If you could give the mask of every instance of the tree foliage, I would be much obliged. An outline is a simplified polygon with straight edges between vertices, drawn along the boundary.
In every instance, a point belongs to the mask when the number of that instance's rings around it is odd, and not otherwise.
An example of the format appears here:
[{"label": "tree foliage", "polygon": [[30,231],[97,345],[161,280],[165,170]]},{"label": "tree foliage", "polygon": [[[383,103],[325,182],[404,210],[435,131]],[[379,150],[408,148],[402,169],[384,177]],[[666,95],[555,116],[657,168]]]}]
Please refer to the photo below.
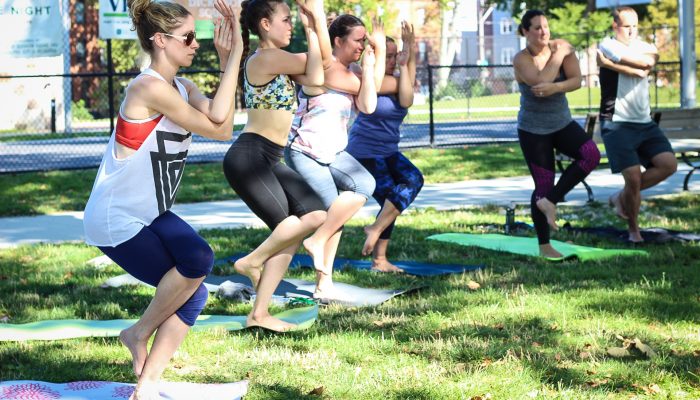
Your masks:
[{"label": "tree foliage", "polygon": [[604,11],[599,11],[589,12],[586,16],[586,5],[578,3],[567,2],[560,8],[550,9],[548,21],[553,37],[560,37],[566,39],[577,49],[583,49],[600,40],[609,32],[611,24],[611,18],[609,13]]}]

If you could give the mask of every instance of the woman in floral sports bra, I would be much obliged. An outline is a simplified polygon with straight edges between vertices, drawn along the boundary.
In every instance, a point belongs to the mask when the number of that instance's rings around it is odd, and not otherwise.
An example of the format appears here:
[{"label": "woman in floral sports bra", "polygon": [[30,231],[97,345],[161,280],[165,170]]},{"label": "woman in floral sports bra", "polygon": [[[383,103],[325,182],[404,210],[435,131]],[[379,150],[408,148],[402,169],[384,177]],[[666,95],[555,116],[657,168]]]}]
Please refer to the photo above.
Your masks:
[{"label": "woman in floral sports bra", "polygon": [[[229,140],[233,129],[234,99],[226,94],[235,91],[243,48],[241,34],[234,11],[224,0],[216,0],[215,9],[232,17],[219,20],[214,30],[214,44],[220,58],[221,80],[216,96],[212,99],[206,98],[191,81],[176,76],[180,67],[189,67],[199,46],[195,34],[195,20],[186,8],[176,2],[143,0],[128,0],[127,5],[142,48],[151,55],[151,66],[130,82],[120,109],[117,125],[107,147],[84,213],[85,242],[96,246],[117,264],[139,280],[157,287],[155,296],[136,323],[120,332],[119,339],[131,351],[133,370],[139,381],[130,399],[159,399],[158,382],[164,370],[206,304],[208,293],[202,282],[213,266],[214,255],[210,247],[187,223],[169,210],[174,201],[183,172],[193,132],[212,139]],[[147,344],[156,333],[149,351]]]},{"label": "woman in floral sports bra", "polygon": [[[341,302],[354,300],[345,297],[334,289],[331,275],[333,264],[344,224],[364,205],[375,189],[375,180],[365,168],[345,150],[348,142],[348,123],[357,110],[369,114],[373,113],[377,104],[377,90],[381,85],[384,74],[386,43],[383,28],[378,21],[373,21],[373,34],[369,37],[363,23],[359,18],[351,15],[340,15],[329,25],[329,37],[334,58],[329,68],[325,69],[325,82],[323,86],[313,85],[304,85],[299,95],[300,104],[290,132],[290,144],[285,153],[286,162],[306,179],[322,199],[328,213],[326,221],[313,235],[304,241],[304,246],[312,256],[317,273],[317,283],[313,297],[324,300]],[[365,52],[361,68],[355,64]],[[369,41],[369,46],[365,49],[365,40]]]},{"label": "woman in floral sports bra", "polygon": [[262,219],[272,231],[269,237],[252,252],[234,263],[236,271],[250,278],[257,294],[253,309],[247,318],[247,326],[258,326],[275,331],[293,330],[294,325],[272,317],[268,310],[269,303],[302,239],[320,226],[326,218],[326,212],[322,202],[302,177],[281,162],[294,112],[295,98],[294,81],[304,85],[323,85],[323,60],[330,60],[330,48],[323,57],[318,41],[328,37],[322,0],[297,0],[308,44],[308,53],[293,54],[280,49],[289,45],[292,33],[292,20],[289,6],[282,0],[254,0],[241,2],[241,23],[243,40],[247,54],[250,32],[260,37],[258,49],[246,60],[242,76],[248,119],[243,132],[230,148],[223,161],[224,173],[231,187],[256,215]]}]

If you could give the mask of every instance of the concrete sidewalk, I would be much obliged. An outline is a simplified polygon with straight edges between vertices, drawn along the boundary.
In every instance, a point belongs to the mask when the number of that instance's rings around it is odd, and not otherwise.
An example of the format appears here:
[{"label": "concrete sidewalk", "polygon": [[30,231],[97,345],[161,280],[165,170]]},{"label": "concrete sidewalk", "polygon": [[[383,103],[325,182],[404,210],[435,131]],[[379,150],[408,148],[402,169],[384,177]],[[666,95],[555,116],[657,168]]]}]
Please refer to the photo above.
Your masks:
[{"label": "concrete sidewalk", "polygon": [[[528,204],[534,185],[530,176],[457,182],[453,183],[425,185],[412,207],[423,208],[431,207],[440,210],[453,209],[488,204],[506,205],[511,203]],[[83,242],[82,212],[65,212],[56,214],[28,217],[0,218],[0,248],[8,248],[23,244],[41,243],[76,242]],[[197,229],[228,228],[264,225],[241,200],[185,204],[176,204],[172,210]],[[606,201],[609,196],[622,187],[623,181],[621,175],[613,175],[607,169],[594,171],[586,181],[592,187],[597,201]],[[690,168],[684,165],[679,165],[679,171],[666,181],[642,193],[644,197],[682,192],[682,181]],[[587,197],[582,185],[578,185],[567,197],[566,205],[578,205],[585,204]],[[363,217],[375,215],[380,208],[372,198],[368,203],[356,216]],[[691,179],[689,186],[691,192],[700,193],[700,179]]]}]

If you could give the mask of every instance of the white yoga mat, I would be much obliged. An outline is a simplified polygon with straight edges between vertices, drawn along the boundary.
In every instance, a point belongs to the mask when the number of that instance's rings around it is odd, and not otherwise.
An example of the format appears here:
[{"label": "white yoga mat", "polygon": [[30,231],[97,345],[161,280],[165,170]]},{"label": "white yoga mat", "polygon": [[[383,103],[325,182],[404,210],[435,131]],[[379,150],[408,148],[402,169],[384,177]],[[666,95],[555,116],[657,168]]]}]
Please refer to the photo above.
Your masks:
[{"label": "white yoga mat", "polygon": [[[82,381],[66,383],[51,383],[39,381],[21,380],[23,381],[0,381],[0,399],[15,400],[52,400],[56,399],[73,400],[103,400],[128,399],[134,390],[135,384],[100,381]],[[184,382],[161,382],[159,386],[160,395],[163,400],[236,400],[241,399],[248,391],[248,381],[241,381],[232,383],[218,384],[203,384]]]}]

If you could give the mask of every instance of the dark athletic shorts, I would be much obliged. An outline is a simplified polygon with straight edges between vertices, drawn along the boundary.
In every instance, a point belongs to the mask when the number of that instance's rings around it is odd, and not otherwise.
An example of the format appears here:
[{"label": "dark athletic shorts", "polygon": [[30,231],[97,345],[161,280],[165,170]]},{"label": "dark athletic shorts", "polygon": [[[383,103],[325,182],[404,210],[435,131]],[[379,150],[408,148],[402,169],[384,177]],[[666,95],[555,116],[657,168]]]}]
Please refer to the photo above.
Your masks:
[{"label": "dark athletic shorts", "polygon": [[614,122],[602,120],[601,125],[601,133],[612,173],[619,173],[625,169],[637,165],[641,165],[647,168],[651,166],[651,159],[660,153],[669,152],[673,153],[670,143],[656,123],[652,122],[646,123]]}]

